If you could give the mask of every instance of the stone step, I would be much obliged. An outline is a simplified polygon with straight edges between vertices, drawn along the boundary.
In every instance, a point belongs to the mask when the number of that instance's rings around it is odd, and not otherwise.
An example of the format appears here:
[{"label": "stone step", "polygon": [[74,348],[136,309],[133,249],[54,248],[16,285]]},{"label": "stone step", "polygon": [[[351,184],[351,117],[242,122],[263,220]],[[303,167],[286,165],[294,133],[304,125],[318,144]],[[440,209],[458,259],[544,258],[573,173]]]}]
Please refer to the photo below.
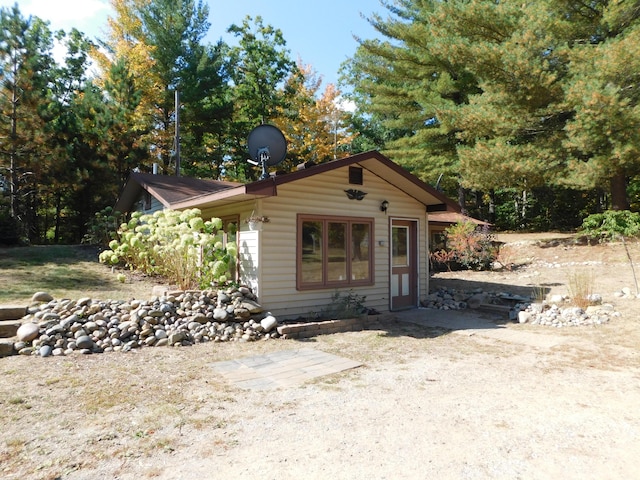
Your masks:
[{"label": "stone step", "polygon": [[9,339],[0,339],[0,358],[8,357],[17,353],[14,349],[14,342],[18,339],[14,337]]},{"label": "stone step", "polygon": [[9,338],[15,336],[17,331],[21,324],[21,322],[17,320],[0,320],[0,338]]},{"label": "stone step", "polygon": [[508,316],[513,308],[507,305],[490,304],[486,303],[482,303],[478,308],[478,310],[486,311],[496,313],[504,314]]},{"label": "stone step", "polygon": [[0,321],[7,320],[19,320],[27,314],[27,306],[5,305],[0,305]]}]

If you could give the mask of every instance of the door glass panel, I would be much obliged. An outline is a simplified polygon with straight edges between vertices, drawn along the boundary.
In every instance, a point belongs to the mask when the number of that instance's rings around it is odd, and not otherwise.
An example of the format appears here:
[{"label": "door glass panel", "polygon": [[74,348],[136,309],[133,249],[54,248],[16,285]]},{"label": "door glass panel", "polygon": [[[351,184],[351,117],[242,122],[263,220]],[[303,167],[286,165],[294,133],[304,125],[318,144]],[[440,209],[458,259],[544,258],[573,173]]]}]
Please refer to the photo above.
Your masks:
[{"label": "door glass panel", "polygon": [[302,225],[302,244],[301,273],[302,281],[311,283],[322,282],[322,222],[316,221],[305,221]]},{"label": "door glass panel", "polygon": [[408,231],[408,227],[402,226],[394,226],[392,229],[392,266],[408,266],[409,257],[408,256],[409,248],[408,244],[409,238]]},{"label": "door glass panel", "polygon": [[346,270],[347,265],[346,260],[346,241],[347,223],[328,222],[328,281],[347,281]]},{"label": "door glass panel", "polygon": [[352,280],[364,280],[368,279],[370,274],[369,253],[370,236],[369,229],[369,224],[363,224],[355,223],[350,227],[352,228],[351,235],[352,248],[351,255],[351,274]]}]

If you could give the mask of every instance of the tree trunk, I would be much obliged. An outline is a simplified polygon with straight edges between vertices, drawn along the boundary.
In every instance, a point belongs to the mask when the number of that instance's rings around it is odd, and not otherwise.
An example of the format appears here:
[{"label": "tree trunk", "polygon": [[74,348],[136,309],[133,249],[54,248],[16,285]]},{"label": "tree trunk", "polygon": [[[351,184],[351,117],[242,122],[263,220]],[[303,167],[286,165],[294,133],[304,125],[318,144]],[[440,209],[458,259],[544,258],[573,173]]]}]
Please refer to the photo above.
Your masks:
[{"label": "tree trunk", "polygon": [[461,213],[465,215],[469,214],[466,208],[466,192],[464,188],[460,185],[458,187],[458,203],[461,209]]},{"label": "tree trunk", "polygon": [[626,175],[622,174],[617,174],[610,179],[611,208],[613,210],[629,210],[630,206],[627,197],[626,189],[627,185]]}]

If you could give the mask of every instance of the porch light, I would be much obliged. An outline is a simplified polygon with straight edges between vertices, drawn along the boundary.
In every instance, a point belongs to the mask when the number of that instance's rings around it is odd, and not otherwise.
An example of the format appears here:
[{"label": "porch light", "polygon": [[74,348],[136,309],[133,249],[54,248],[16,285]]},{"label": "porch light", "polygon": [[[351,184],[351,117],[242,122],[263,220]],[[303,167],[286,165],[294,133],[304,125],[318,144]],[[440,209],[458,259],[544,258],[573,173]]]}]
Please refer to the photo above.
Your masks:
[{"label": "porch light", "polygon": [[381,202],[380,209],[382,212],[386,212],[388,208],[389,204],[390,203],[386,200],[384,200]]}]

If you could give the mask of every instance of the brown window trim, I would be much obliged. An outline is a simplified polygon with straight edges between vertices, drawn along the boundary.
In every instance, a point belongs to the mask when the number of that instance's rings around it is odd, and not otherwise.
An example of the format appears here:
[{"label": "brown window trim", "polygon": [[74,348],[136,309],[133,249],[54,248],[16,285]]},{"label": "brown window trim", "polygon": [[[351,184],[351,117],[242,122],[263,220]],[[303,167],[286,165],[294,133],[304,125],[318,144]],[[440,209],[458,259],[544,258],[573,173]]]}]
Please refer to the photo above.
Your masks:
[{"label": "brown window trim", "polygon": [[[332,289],[348,287],[367,286],[374,285],[375,273],[375,268],[374,243],[373,238],[375,230],[375,225],[374,218],[368,217],[354,217],[323,215],[302,214],[298,214],[296,228],[296,290],[309,290]],[[327,229],[328,223],[332,222],[347,223],[347,247],[346,258],[350,260],[352,247],[351,236],[351,224],[369,224],[369,250],[368,254],[369,268],[369,278],[362,280],[351,280],[350,270],[351,266],[349,260],[347,263],[347,273],[345,281],[327,281],[327,255],[323,253],[322,272],[323,281],[312,283],[302,283],[302,251],[303,247],[302,236],[302,224],[306,221],[323,222],[323,237],[322,248],[326,249],[328,244],[327,239]]]}]

